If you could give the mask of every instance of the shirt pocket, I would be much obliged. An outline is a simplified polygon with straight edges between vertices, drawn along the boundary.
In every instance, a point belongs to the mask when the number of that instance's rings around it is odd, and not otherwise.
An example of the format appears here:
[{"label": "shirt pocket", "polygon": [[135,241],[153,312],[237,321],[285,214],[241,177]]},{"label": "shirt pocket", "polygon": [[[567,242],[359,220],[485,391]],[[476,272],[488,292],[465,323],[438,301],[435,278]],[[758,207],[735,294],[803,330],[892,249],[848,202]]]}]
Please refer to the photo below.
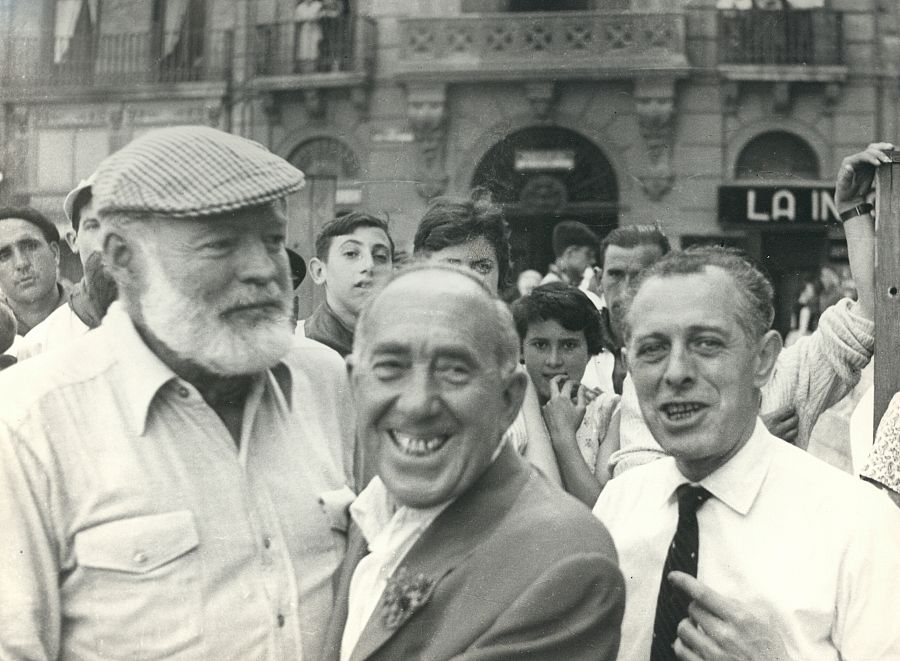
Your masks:
[{"label": "shirt pocket", "polygon": [[203,610],[201,600],[199,538],[193,514],[187,510],[132,517],[101,524],[75,533],[74,545],[77,567],[64,587],[64,615],[79,623],[72,630],[72,642],[78,647],[78,639],[96,653],[115,658],[172,658],[184,653],[199,642]]}]

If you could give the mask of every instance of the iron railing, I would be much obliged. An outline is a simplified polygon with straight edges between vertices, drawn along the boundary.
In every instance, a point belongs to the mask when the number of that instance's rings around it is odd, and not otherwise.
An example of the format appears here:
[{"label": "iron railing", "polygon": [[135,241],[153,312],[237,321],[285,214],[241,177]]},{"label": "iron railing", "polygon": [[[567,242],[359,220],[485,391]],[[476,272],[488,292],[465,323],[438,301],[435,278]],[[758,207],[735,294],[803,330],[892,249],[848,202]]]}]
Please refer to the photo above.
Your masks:
[{"label": "iron railing", "polygon": [[843,53],[843,33],[842,14],[833,10],[821,9],[799,10],[723,10],[718,12],[719,62],[723,64],[762,65],[805,65],[828,66],[844,64]]},{"label": "iron railing", "polygon": [[120,86],[133,84],[223,81],[230,77],[233,42],[232,31],[181,31],[169,34],[157,31],[98,35],[77,35],[58,44],[52,33],[41,33],[11,37],[6,44],[6,56],[0,64],[0,79],[8,86]]},{"label": "iron railing", "polygon": [[322,17],[312,22],[286,22],[257,25],[253,49],[256,75],[269,76],[342,72],[364,72],[370,66],[374,51],[374,23],[369,17],[347,16]]}]

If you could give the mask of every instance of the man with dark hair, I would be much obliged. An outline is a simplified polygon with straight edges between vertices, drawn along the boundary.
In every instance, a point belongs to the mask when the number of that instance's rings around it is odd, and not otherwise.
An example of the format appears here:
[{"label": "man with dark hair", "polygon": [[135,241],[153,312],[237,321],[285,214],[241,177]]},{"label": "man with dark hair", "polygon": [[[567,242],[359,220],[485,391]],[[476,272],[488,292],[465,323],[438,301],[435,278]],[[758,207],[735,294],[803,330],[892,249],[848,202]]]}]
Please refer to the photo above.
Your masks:
[{"label": "man with dark hair", "polygon": [[669,254],[651,267],[640,282],[625,319],[626,357],[645,421],[667,456],[610,480],[593,511],[611,529],[626,579],[626,609],[619,660],[630,661],[689,659],[900,659],[900,629],[885,624],[884,613],[900,613],[900,555],[891,551],[900,547],[900,513],[883,493],[771,435],[758,415],[762,387],[768,383],[782,346],[779,334],[770,328],[774,313],[771,284],[753,265],[729,249],[704,248]]},{"label": "man with dark hair", "polygon": [[541,284],[552,282],[562,282],[576,286],[580,286],[586,270],[594,266],[599,250],[599,242],[596,236],[587,226],[579,221],[561,221],[553,228],[552,237],[552,245],[555,258],[555,262],[550,265],[547,273],[542,280]]},{"label": "man with dark hair", "polygon": [[603,306],[601,310],[601,331],[602,351],[598,352],[588,369],[585,380],[588,385],[606,391],[621,394],[626,371],[621,358],[622,340],[619,321],[624,313],[624,298],[631,289],[633,281],[642,270],[670,251],[670,243],[658,225],[628,225],[612,230],[600,244],[600,289],[603,295]]},{"label": "man with dark hair", "polygon": [[310,260],[309,271],[315,283],[325,287],[325,299],[298,329],[307,337],[322,343],[344,356],[351,352],[356,321],[363,306],[382,286],[392,271],[394,246],[385,220],[363,212],[353,212],[335,218],[323,227],[316,239],[316,256]]},{"label": "man with dark hair", "polygon": [[619,397],[611,393],[590,389],[581,382],[590,358],[602,349],[598,310],[581,290],[563,283],[549,283],[538,287],[512,304],[511,308],[521,344],[522,359],[536,390],[543,417],[557,460],[565,489],[592,507],[609,476],[607,466],[610,455],[618,448],[618,417],[614,415]]},{"label": "man with dark hair", "polygon": [[38,211],[29,207],[0,209],[0,292],[16,316],[19,336],[23,336],[67,300],[67,292],[58,281],[59,249],[60,235],[54,224]]},{"label": "man with dark hair", "polygon": [[476,196],[472,199],[447,197],[436,198],[430,204],[419,224],[414,237],[414,254],[431,258],[437,261],[464,266],[477,273],[484,283],[495,295],[509,286],[509,232],[501,208],[485,198]]},{"label": "man with dark hair", "polygon": [[72,251],[78,255],[82,265],[83,277],[69,292],[68,305],[60,306],[26,335],[17,353],[20,361],[66,343],[97,327],[117,294],[115,281],[103,265],[100,225],[98,215],[94,209],[91,186],[93,182],[93,175],[79,184],[67,196],[63,204],[64,211],[72,226],[72,231],[67,233],[65,238]]},{"label": "man with dark hair", "polygon": [[378,473],[352,504],[347,559],[339,574],[338,597],[322,658],[330,660],[461,659],[614,660],[624,597],[614,549],[606,533],[579,503],[540,477],[504,440],[504,431],[517,414],[528,380],[517,367],[518,342],[509,311],[471,270],[429,262],[400,272],[373,300],[360,319],[354,350],[347,362],[358,417],[358,434],[373,451]]}]

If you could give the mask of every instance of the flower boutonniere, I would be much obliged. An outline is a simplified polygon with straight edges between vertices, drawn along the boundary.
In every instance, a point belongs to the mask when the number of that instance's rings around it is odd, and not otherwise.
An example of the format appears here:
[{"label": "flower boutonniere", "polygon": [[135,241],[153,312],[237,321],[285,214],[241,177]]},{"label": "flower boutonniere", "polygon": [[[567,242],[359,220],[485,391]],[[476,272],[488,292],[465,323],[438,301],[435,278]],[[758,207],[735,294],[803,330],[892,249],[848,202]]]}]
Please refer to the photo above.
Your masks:
[{"label": "flower boutonniere", "polygon": [[407,620],[413,613],[424,605],[431,596],[435,584],[435,580],[420,573],[415,576],[409,575],[406,567],[400,567],[388,580],[383,595],[381,606],[381,621],[387,629],[394,629]]}]

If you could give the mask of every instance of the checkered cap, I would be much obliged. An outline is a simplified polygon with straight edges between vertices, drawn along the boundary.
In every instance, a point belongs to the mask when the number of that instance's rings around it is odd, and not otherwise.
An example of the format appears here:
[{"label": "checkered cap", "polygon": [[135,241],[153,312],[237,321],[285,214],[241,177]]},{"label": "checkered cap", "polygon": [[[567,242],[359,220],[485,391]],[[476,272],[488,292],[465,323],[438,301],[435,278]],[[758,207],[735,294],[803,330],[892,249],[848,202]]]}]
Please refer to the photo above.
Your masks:
[{"label": "checkered cap", "polygon": [[105,159],[97,169],[92,189],[94,203],[98,214],[125,213],[153,213],[175,218],[201,217],[232,211],[273,201],[300,190],[304,182],[303,173],[258,143],[205,126],[181,126],[154,130],[141,136]]}]

